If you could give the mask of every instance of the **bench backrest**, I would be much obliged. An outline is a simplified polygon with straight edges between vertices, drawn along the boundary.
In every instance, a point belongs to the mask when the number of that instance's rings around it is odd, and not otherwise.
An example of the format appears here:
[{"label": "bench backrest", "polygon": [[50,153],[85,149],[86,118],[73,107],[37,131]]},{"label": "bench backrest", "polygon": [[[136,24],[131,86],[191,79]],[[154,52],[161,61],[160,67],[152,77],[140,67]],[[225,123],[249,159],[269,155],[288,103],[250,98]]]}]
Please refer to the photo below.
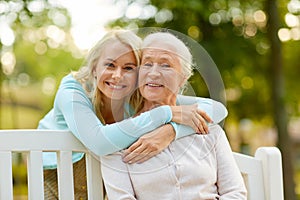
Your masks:
[{"label": "bench backrest", "polygon": [[59,199],[64,200],[70,200],[74,199],[73,173],[72,162],[72,152],[82,152],[86,153],[86,171],[87,179],[88,199],[103,200],[103,187],[101,175],[100,162],[94,158],[80,142],[70,132],[62,131],[36,130],[0,130],[0,200],[13,200],[12,157],[12,152],[22,152],[27,154],[27,169],[28,191],[28,199],[33,200],[39,200],[44,199],[43,170],[42,157],[42,151],[50,151],[57,152],[58,162],[58,185]]},{"label": "bench backrest", "polygon": [[[74,137],[72,133],[65,131],[39,130],[0,130],[0,200],[13,200],[12,155],[13,152],[21,152],[27,154],[27,169],[28,191],[28,199],[33,200],[39,200],[44,199],[43,170],[42,157],[42,151],[52,151],[57,153],[58,161],[58,185],[59,199],[64,200],[70,200],[74,199],[74,195],[72,157],[72,152],[84,152],[86,155],[86,168],[87,182],[88,198],[95,200],[103,200],[103,186],[101,174],[100,162],[92,156],[84,146]],[[283,191],[282,170],[281,155],[279,150],[274,147],[262,147],[257,150],[254,157],[245,155],[238,153],[233,153],[245,181],[248,191],[249,200],[283,200]]]},{"label": "bench backrest", "polygon": [[283,200],[283,186],[282,165],[281,154],[278,148],[274,147],[261,147],[256,150],[254,157],[246,155],[239,153],[234,153],[234,157],[243,176],[248,192],[248,200]]}]

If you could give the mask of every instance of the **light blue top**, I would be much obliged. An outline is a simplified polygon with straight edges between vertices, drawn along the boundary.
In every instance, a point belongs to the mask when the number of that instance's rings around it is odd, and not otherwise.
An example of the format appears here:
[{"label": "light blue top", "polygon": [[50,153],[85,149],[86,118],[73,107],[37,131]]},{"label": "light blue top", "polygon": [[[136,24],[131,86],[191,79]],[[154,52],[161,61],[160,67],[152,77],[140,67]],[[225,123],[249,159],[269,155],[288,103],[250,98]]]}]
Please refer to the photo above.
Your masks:
[{"label": "light blue top", "polygon": [[[141,136],[171,121],[172,117],[171,107],[167,106],[161,106],[143,113],[137,117],[125,119],[123,121],[108,125],[103,125],[95,114],[91,100],[87,96],[85,91],[82,87],[80,83],[70,74],[63,78],[56,94],[53,107],[38,124],[38,129],[67,130],[71,131],[85,146],[95,154],[99,156],[110,154],[126,148],[136,141]],[[204,110],[212,119],[217,124],[227,116],[227,110],[223,104],[208,98],[192,97],[178,95],[177,100],[178,104],[190,104],[197,103],[200,109]],[[195,133],[191,127],[173,123],[172,124],[176,132],[176,139]],[[46,152],[43,155],[44,169],[51,169],[56,168],[56,153]],[[83,157],[83,153],[73,153],[73,162],[76,162]]]}]

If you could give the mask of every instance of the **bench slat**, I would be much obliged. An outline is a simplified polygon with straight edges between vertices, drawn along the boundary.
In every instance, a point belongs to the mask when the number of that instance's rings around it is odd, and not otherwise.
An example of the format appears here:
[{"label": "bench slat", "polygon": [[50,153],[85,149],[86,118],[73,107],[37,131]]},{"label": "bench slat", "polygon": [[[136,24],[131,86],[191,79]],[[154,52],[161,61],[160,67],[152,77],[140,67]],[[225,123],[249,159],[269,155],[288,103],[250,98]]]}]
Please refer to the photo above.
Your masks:
[{"label": "bench slat", "polygon": [[11,152],[8,151],[6,152],[1,151],[0,154],[0,199],[11,200],[13,200],[13,191],[12,172],[12,156]]},{"label": "bench slat", "polygon": [[27,160],[27,164],[28,190],[28,199],[33,200],[40,200],[44,198],[43,176],[43,166],[42,155],[42,151],[30,151],[28,154]]},{"label": "bench slat", "polygon": [[86,155],[86,161],[87,177],[88,197],[89,199],[102,200],[103,196],[103,186],[100,163],[97,159],[90,154]]},{"label": "bench slat", "polygon": [[59,199],[62,200],[73,200],[74,198],[74,186],[73,173],[72,156],[72,152],[70,151],[60,151],[57,156],[58,162],[58,168],[57,166],[58,174],[58,187]]}]

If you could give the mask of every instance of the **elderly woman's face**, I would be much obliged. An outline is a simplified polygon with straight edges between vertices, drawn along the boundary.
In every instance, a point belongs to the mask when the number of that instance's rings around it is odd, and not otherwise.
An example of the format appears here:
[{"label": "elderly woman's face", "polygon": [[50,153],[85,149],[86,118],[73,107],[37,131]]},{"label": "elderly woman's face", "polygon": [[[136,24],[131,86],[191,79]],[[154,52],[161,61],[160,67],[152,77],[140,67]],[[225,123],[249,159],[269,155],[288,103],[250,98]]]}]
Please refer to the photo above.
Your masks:
[{"label": "elderly woman's face", "polygon": [[139,72],[139,85],[140,91],[143,97],[150,101],[155,101],[159,103],[165,102],[169,99],[175,97],[183,83],[184,79],[182,73],[182,68],[180,62],[179,56],[175,52],[172,46],[165,44],[162,43],[158,44],[154,44],[147,48],[143,49],[142,53],[142,57],[141,66]]},{"label": "elderly woman's face", "polygon": [[102,54],[99,59],[95,70],[94,74],[97,78],[97,86],[100,91],[107,97],[111,99],[119,100],[124,98],[131,94],[136,88],[137,76],[137,64],[136,59],[132,50],[129,46],[123,44],[119,41],[115,41],[105,47]]}]

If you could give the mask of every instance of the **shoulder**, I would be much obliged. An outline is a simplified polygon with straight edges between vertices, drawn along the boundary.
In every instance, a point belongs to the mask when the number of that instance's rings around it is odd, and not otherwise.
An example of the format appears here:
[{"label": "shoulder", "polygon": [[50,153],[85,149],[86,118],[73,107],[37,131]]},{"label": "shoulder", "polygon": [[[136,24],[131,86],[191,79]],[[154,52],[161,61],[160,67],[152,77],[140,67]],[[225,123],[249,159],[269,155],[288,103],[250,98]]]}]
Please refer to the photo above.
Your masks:
[{"label": "shoulder", "polygon": [[218,124],[210,124],[209,127],[209,132],[213,134],[213,135],[221,133],[225,133],[222,127]]},{"label": "shoulder", "polygon": [[71,75],[73,74],[68,74],[62,79],[55,97],[55,104],[59,102],[61,103],[64,102],[64,104],[69,103],[74,101],[83,102],[87,102],[91,107],[91,101],[81,84]]},{"label": "shoulder", "polygon": [[58,90],[57,95],[61,95],[60,94],[64,96],[70,94],[74,95],[75,93],[80,95],[83,96],[87,96],[86,92],[83,87],[81,83],[75,79],[71,73],[62,78],[62,79],[59,86]]},{"label": "shoulder", "polygon": [[187,96],[178,94],[177,97],[177,104],[181,105],[188,104],[192,104],[199,103],[199,101],[202,103],[207,103],[211,104],[212,103],[212,99],[208,98],[193,96]]},{"label": "shoulder", "polygon": [[216,141],[218,141],[221,137],[226,136],[225,133],[225,132],[222,127],[218,124],[211,124],[213,125],[209,125],[209,133],[207,134],[207,138],[208,137]]},{"label": "shoulder", "polygon": [[216,147],[219,147],[225,145],[227,143],[229,143],[227,136],[225,132],[221,126],[217,124],[216,124],[209,126],[209,134],[207,135],[210,140],[213,140],[215,144]]},{"label": "shoulder", "polygon": [[81,87],[82,89],[82,85],[75,79],[71,73],[67,75],[62,78],[61,82],[59,87],[61,88],[68,87]]},{"label": "shoulder", "polygon": [[215,147],[223,137],[226,137],[225,133],[221,126],[217,124],[214,124],[209,126],[209,133],[204,135],[199,135],[202,137],[205,148],[206,149],[209,151]]}]

